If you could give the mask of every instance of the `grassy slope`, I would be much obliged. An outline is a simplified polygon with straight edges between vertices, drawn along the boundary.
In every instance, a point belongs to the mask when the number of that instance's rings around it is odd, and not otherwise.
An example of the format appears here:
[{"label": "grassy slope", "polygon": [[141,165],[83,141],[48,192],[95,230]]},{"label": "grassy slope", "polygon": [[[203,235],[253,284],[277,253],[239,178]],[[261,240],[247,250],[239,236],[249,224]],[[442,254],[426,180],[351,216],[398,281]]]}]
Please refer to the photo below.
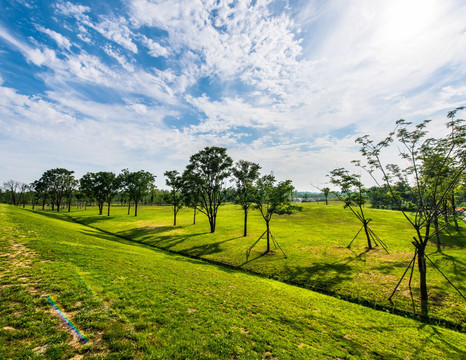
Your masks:
[{"label": "grassy slope", "polygon": [[[1,276],[0,281],[0,358],[60,359],[65,358],[150,358],[154,359],[183,358],[295,358],[409,358],[424,359],[442,358],[460,359],[466,355],[466,335],[366,308],[285,284],[162,252],[94,231],[84,226],[2,205],[0,209]],[[49,294],[91,341],[87,346],[74,341],[57,316],[53,315],[45,298]]]},{"label": "grassy slope", "polygon": [[[414,254],[410,240],[414,234],[408,223],[399,212],[384,210],[367,209],[368,216],[374,219],[370,226],[389,247],[390,255],[381,250],[365,252],[366,242],[361,232],[350,250],[345,248],[360,228],[356,218],[337,202],[327,206],[320,204],[304,204],[304,211],[291,216],[275,217],[272,221],[272,233],[289,257],[285,259],[278,251],[275,255],[261,256],[265,248],[265,241],[261,241],[253,251],[250,261],[246,263],[245,252],[264,231],[264,223],[257,211],[251,212],[249,223],[249,237],[241,237],[243,216],[240,207],[230,205],[220,208],[217,232],[213,234],[208,233],[208,224],[203,214],[197,215],[197,224],[192,226],[192,210],[184,209],[179,213],[177,227],[172,226],[172,213],[170,207],[142,207],[138,217],[128,216],[125,208],[112,208],[112,217],[96,216],[95,208],[84,211],[73,211],[70,216],[81,222],[148,244],[178,252],[226,263],[279,279],[299,283],[307,287],[333,292],[342,296],[369,301],[386,306],[391,306],[387,299]],[[431,265],[428,270],[428,282],[431,299],[431,315],[466,326],[466,303]],[[466,253],[456,240],[444,236],[445,247],[442,253],[437,253],[433,244],[428,252],[430,257],[462,292],[466,294]],[[396,308],[412,312],[407,276],[393,300]],[[417,311],[419,310],[418,297],[418,273],[416,268],[413,279],[413,288]],[[464,243],[461,233],[451,232]]]}]

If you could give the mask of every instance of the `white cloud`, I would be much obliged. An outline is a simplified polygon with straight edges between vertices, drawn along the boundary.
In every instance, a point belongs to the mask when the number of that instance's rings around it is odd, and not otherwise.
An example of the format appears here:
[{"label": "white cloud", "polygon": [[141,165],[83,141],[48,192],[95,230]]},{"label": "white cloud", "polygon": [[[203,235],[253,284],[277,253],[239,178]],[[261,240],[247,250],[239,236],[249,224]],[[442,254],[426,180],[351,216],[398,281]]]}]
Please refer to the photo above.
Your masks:
[{"label": "white cloud", "polygon": [[153,57],[157,58],[158,57],[164,57],[168,55],[169,55],[169,50],[153,40],[149,38],[144,35],[141,35],[141,40],[144,45],[149,49],[149,54]]},{"label": "white cloud", "polygon": [[133,34],[127,25],[127,21],[122,17],[117,18],[111,17],[106,17],[102,16],[100,22],[96,24],[89,21],[85,23],[100,33],[108,39],[113,41],[118,44],[136,54],[138,51],[137,45],[132,41]]},{"label": "white cloud", "polygon": [[59,47],[65,49],[69,51],[71,47],[71,42],[65,37],[59,33],[56,32],[52,30],[46,28],[42,26],[37,26],[38,30],[39,30],[44,33],[51,37],[57,44]]},{"label": "white cloud", "polygon": [[134,72],[135,68],[132,64],[128,62],[127,58],[119,53],[110,46],[106,45],[103,50],[110,56],[117,60],[120,65],[126,70],[129,72]]}]

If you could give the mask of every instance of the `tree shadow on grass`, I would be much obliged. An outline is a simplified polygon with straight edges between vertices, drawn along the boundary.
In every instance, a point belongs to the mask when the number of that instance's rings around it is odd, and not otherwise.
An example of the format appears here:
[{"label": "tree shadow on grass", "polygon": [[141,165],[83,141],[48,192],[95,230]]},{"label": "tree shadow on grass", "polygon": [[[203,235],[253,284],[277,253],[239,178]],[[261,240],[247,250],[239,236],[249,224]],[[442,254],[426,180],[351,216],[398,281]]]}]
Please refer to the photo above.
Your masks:
[{"label": "tree shadow on grass", "polygon": [[72,218],[61,212],[57,213],[56,211],[48,210],[41,210],[23,209],[26,211],[49,218],[62,221],[69,222],[74,222]]},{"label": "tree shadow on grass", "polygon": [[322,290],[332,292],[337,285],[347,281],[352,280],[352,268],[348,264],[342,263],[323,263],[315,263],[308,266],[290,267],[286,265],[284,270],[285,280],[307,287],[310,287],[317,290]]},{"label": "tree shadow on grass", "polygon": [[202,256],[218,253],[223,251],[221,248],[221,244],[241,238],[242,238],[242,236],[238,236],[233,238],[220,241],[213,243],[209,243],[197,246],[195,246],[191,248],[183,250],[182,252],[191,256],[200,257],[204,257]]},{"label": "tree shadow on grass", "polygon": [[[440,333],[436,327],[423,323],[421,323],[418,328],[420,330],[425,333],[426,329],[424,328],[428,327],[432,330],[432,334],[425,339],[421,347],[417,348],[413,355],[413,358],[418,358],[421,354],[425,355],[425,348],[428,342],[435,343],[436,348],[442,347],[446,347],[455,352],[459,355],[459,358],[466,359],[466,352],[458,347],[453,342],[449,341]],[[437,341],[433,340],[434,337],[437,338]]]}]

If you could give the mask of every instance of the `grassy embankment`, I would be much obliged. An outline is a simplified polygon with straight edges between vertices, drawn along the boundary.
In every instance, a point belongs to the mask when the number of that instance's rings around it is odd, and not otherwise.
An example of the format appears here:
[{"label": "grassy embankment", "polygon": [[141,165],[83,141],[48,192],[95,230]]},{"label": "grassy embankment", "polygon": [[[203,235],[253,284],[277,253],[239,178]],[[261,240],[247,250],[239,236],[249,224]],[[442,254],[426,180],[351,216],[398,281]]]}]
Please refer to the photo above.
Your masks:
[{"label": "grassy embankment", "polygon": [[[413,308],[408,286],[409,271],[391,304],[387,300],[412,257],[414,248],[411,243],[413,230],[400,212],[386,210],[366,209],[368,216],[374,220],[369,225],[389,248],[389,255],[381,249],[366,251],[366,241],[362,231],[350,249],[346,247],[360,228],[357,219],[337,201],[327,206],[313,203],[303,204],[303,211],[289,216],[276,216],[272,221],[271,229],[275,237],[288,256],[286,260],[278,250],[275,254],[262,256],[265,249],[265,240],[261,240],[246,262],[245,252],[263,232],[266,227],[258,211],[251,211],[249,219],[249,234],[247,238],[242,237],[242,211],[238,206],[227,205],[220,208],[216,234],[210,234],[206,216],[198,213],[196,225],[192,225],[192,209],[182,209],[178,216],[178,225],[173,227],[171,207],[142,207],[138,217],[128,216],[126,208],[114,207],[110,217],[96,215],[96,210],[74,211],[70,214],[72,218],[80,222],[139,242],[188,255],[228,264],[284,281],[290,282],[364,303],[365,302],[412,312]],[[448,283],[434,267],[428,264],[428,280],[431,315],[465,327],[466,322],[466,302]],[[453,237],[443,235],[442,240],[445,245],[442,252],[438,253],[433,243],[428,249],[428,255],[434,262],[461,291],[466,295],[466,253],[461,245],[466,243],[464,233],[449,229]],[[413,274],[412,286],[416,310],[419,311],[418,272],[416,268]]]},{"label": "grassy embankment", "polygon": [[[85,226],[55,218],[54,214],[31,212],[9,206],[0,205],[0,275],[0,358],[13,359],[91,359],[104,358],[108,359],[231,358],[255,359],[268,358],[291,359],[325,358],[460,359],[466,355],[466,335],[461,333],[374,310],[275,281],[176,255],[166,253],[93,230]],[[65,313],[90,340],[88,344],[80,343],[62,323],[47,301],[45,296],[51,296]]]}]

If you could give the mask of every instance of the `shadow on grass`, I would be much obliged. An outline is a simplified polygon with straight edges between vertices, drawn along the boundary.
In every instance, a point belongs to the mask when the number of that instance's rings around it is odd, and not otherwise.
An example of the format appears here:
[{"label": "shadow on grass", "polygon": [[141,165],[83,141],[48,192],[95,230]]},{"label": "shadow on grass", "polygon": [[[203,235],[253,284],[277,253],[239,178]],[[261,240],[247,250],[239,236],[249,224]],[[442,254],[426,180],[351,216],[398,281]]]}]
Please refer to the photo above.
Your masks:
[{"label": "shadow on grass", "polygon": [[34,209],[36,210],[28,209],[23,209],[26,211],[49,218],[63,221],[68,222],[74,222],[70,217],[66,215],[66,211],[60,212],[57,213],[56,211],[48,210],[40,210]]},{"label": "shadow on grass", "polygon": [[413,358],[421,357],[421,355],[425,355],[425,348],[428,342],[438,344],[437,347],[446,347],[451,350],[455,351],[459,356],[459,358],[464,359],[466,358],[466,352],[459,348],[455,344],[450,341],[447,341],[445,337],[441,333],[438,329],[433,326],[429,325],[425,323],[421,323],[417,329],[422,330],[425,334],[427,326],[432,332],[423,342],[423,346],[416,349],[416,350],[413,354]]},{"label": "shadow on grass", "polygon": [[220,246],[221,244],[241,238],[242,238],[242,236],[238,236],[230,239],[219,241],[214,243],[210,243],[197,246],[184,250],[183,251],[184,254],[187,254],[191,256],[200,257],[213,254],[218,253],[223,251]]},{"label": "shadow on grass", "polygon": [[292,267],[285,266],[285,273],[287,278],[286,280],[319,290],[332,291],[335,286],[341,283],[352,279],[352,268],[348,264],[342,263],[316,263],[308,266]]}]

